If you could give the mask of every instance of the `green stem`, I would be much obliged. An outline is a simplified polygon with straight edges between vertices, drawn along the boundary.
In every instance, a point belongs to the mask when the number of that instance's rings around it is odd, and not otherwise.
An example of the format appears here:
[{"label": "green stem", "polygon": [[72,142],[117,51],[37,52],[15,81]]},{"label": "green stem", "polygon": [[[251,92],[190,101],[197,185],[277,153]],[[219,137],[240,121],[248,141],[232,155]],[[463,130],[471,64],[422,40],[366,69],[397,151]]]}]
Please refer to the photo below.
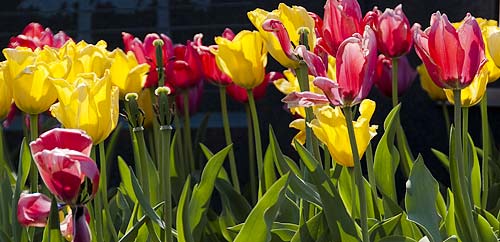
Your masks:
[{"label": "green stem", "polygon": [[360,216],[362,236],[364,242],[368,242],[369,240],[368,228],[367,219],[367,209],[366,198],[363,179],[360,160],[353,124],[353,119],[351,107],[345,107],[341,109],[343,109],[346,120],[346,123],[348,131],[350,144],[352,152],[354,163],[354,172],[356,184],[358,190],[360,205]]},{"label": "green stem", "polygon": [[172,205],[171,186],[170,155],[171,132],[171,128],[168,124],[160,127],[160,141],[162,149],[160,155],[161,173],[161,180],[163,189],[161,189],[161,192],[163,199],[165,202],[163,214],[165,225],[165,229],[164,231],[165,235],[164,240],[168,242],[172,242],[173,238],[171,230],[172,226]]},{"label": "green stem", "polygon": [[398,58],[392,58],[392,103],[393,107],[397,106],[399,102],[398,101]]},{"label": "green stem", "polygon": [[[400,153],[401,157],[401,162],[400,162],[403,173],[405,177],[409,177],[410,167],[411,165],[408,163],[412,162],[406,155],[404,142],[403,130],[401,124],[401,119],[399,119],[398,127],[396,131],[396,139],[397,147]],[[398,58],[392,58],[392,104],[394,108],[399,104],[398,97]]]},{"label": "green stem", "polygon": [[[226,86],[220,86],[219,90],[221,106],[221,112],[226,145],[229,145],[233,143],[232,141],[231,134],[229,118],[228,117],[227,103]],[[228,154],[229,158],[231,177],[234,188],[240,194],[240,188],[238,175],[234,152],[234,149],[231,149]]]},{"label": "green stem", "polygon": [[[472,167],[470,163],[471,162],[468,158],[469,151],[468,146],[468,127],[469,113],[469,109],[466,107],[462,107],[462,143],[463,151],[464,163],[464,167],[467,167],[468,170],[470,166],[471,167]],[[467,180],[470,181],[470,176],[467,176]]]},{"label": "green stem", "polygon": [[[307,65],[304,61],[300,61],[299,63],[299,67],[295,69],[296,74],[300,89],[300,91],[304,92],[305,91],[309,91],[309,86],[308,69]],[[306,126],[306,147],[311,153],[316,155],[314,151],[313,138],[312,128],[307,125]],[[305,118],[306,123],[310,123],[314,116],[313,112],[311,107],[306,107],[305,110],[306,117]]]},{"label": "green stem", "polygon": [[[3,125],[0,124],[0,178],[7,178],[9,173],[11,173],[11,169],[9,164],[6,158],[5,150],[4,137]],[[5,171],[5,177],[3,177],[3,171]]]},{"label": "green stem", "polygon": [[259,186],[258,193],[258,197],[260,200],[262,190],[261,189],[262,180],[263,164],[262,150],[261,141],[260,129],[258,117],[256,109],[255,101],[252,90],[251,89],[247,89],[248,98],[250,107],[250,111],[252,119],[253,128],[254,134],[256,157],[257,164],[258,188]]},{"label": "green stem", "polygon": [[184,151],[183,147],[184,141],[183,135],[181,135],[183,132],[183,127],[181,127],[180,122],[178,115],[174,115],[174,125],[176,128],[176,134],[177,132],[175,144],[176,142],[176,149],[178,157],[176,157],[176,161],[180,161],[181,162],[176,162],[179,167],[179,171],[183,173],[179,176],[183,178],[183,181],[191,171],[190,170],[188,165],[186,168],[185,163]]},{"label": "green stem", "polygon": [[323,146],[324,158],[324,169],[326,173],[327,174],[329,175],[330,174],[330,170],[332,165],[332,160],[331,155],[326,145]]},{"label": "green stem", "polygon": [[[157,132],[151,132],[153,135],[154,146],[150,147],[151,153],[151,154],[155,154],[156,161],[159,161],[159,155],[160,145],[159,136]],[[150,93],[152,105],[154,106],[156,102],[157,98],[155,94],[155,90],[152,88],[151,88],[149,93]],[[153,118],[152,122],[153,128],[154,131],[159,130],[159,126],[158,119],[154,118]]]},{"label": "green stem", "polygon": [[467,238],[462,239],[465,241],[480,241],[474,223],[472,213],[471,199],[469,195],[467,187],[468,187],[467,183],[464,178],[466,177],[465,172],[462,140],[461,95],[461,89],[453,89],[454,95],[454,117],[455,133],[454,137],[455,159],[451,159],[450,172],[452,188],[454,195],[455,204],[457,205],[457,209],[456,209],[458,221],[465,223],[463,230]]},{"label": "green stem", "polygon": [[487,92],[485,92],[480,104],[481,118],[483,152],[482,167],[482,176],[483,180],[482,187],[482,195],[481,204],[483,209],[486,209],[489,190],[489,166],[490,146],[489,125],[487,109]]},{"label": "green stem", "polygon": [[100,142],[102,143],[98,144],[100,159],[100,180],[99,187],[100,193],[101,199],[103,210],[106,216],[106,222],[108,229],[111,233],[113,241],[118,241],[118,237],[116,232],[110,212],[108,199],[107,186],[107,171],[106,156],[104,142]]},{"label": "green stem", "polygon": [[445,118],[445,122],[447,133],[447,137],[449,137],[451,123],[450,122],[449,112],[448,111],[447,104],[444,100],[441,104],[443,114],[444,120]]},{"label": "green stem", "polygon": [[141,126],[134,128],[133,131],[136,137],[138,145],[140,161],[142,173],[143,184],[141,184],[143,189],[144,194],[147,200],[151,199],[150,198],[149,174],[148,167],[147,149],[145,144],[144,135],[144,128]]},{"label": "green stem", "polygon": [[[30,188],[31,192],[38,192],[38,170],[36,165],[34,162],[33,157],[32,159],[33,163],[30,167]],[[29,115],[30,119],[30,140],[33,141],[37,138],[38,138],[38,114],[31,114]]]},{"label": "green stem", "polygon": [[257,186],[256,175],[255,166],[256,168],[255,151],[254,144],[253,131],[252,116],[248,102],[245,106],[247,120],[248,142],[249,166],[250,189],[251,197],[252,204],[256,204],[257,200]]},{"label": "green stem", "polygon": [[[105,241],[104,238],[103,228],[102,207],[102,200],[101,202],[102,197],[98,191],[93,201],[94,206],[93,204],[94,212],[93,216],[95,223],[94,222],[94,227],[96,230],[96,234],[97,238],[96,241]],[[92,146],[91,157],[94,161],[96,160],[95,147],[96,146]]]},{"label": "green stem", "polygon": [[188,158],[190,166],[191,171],[195,171],[195,163],[193,155],[193,150],[192,146],[191,133],[190,116],[189,111],[189,92],[187,91],[183,91],[182,93],[183,97],[184,117],[184,133],[185,139],[184,137],[186,152],[186,158]]}]

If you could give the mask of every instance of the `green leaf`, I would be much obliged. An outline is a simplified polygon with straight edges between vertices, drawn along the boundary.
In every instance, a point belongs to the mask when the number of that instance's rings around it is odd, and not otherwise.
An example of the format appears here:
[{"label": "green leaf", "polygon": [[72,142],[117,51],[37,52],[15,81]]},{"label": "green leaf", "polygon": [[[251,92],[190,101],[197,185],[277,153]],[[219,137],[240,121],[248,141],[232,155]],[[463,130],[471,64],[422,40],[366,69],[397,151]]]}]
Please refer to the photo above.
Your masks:
[{"label": "green leaf", "polygon": [[449,159],[447,155],[440,151],[433,148],[431,148],[432,153],[436,156],[443,166],[449,171]]},{"label": "green leaf", "polygon": [[476,213],[475,220],[475,224],[481,241],[484,242],[498,242],[498,239],[489,223],[488,222],[484,217],[479,214]]},{"label": "green leaf", "polygon": [[316,188],[313,184],[311,184],[292,174],[290,177],[290,181],[289,185],[294,194],[300,198],[305,200],[318,206],[318,207],[322,207],[322,204],[320,196]]},{"label": "green leaf", "polygon": [[457,223],[456,225],[455,216],[455,209],[454,198],[454,194],[448,188],[448,211],[446,216],[445,219],[444,225],[448,236],[449,236],[453,235],[458,236]]},{"label": "green leaf", "polygon": [[206,224],[206,213],[215,184],[216,179],[224,161],[227,155],[232,148],[232,145],[229,145],[209,159],[203,171],[201,176],[200,183],[194,186],[192,196],[189,203],[189,221],[195,241],[200,241],[202,232]]},{"label": "green leaf", "polygon": [[52,199],[50,212],[48,221],[48,225],[44,229],[42,242],[63,242],[65,241],[61,235],[60,226],[59,216],[56,198],[54,196]]},{"label": "green leaf", "polygon": [[24,138],[21,145],[19,162],[18,165],[18,171],[16,184],[15,191],[13,195],[11,219],[12,223],[12,229],[14,237],[14,241],[21,241],[22,232],[20,224],[17,221],[17,204],[20,197],[21,192],[24,187],[29,174],[31,163],[31,157],[30,150],[26,141],[26,138]]},{"label": "green leaf", "polygon": [[213,157],[214,153],[213,155],[213,151],[212,153],[209,148],[202,143],[198,144],[200,145],[200,147],[206,158],[208,160]]},{"label": "green leaf", "polygon": [[191,230],[189,219],[188,202],[191,197],[191,192],[190,183],[191,179],[188,175],[182,191],[177,209],[176,222],[176,226],[178,234],[177,238],[179,242],[194,242],[194,239]]},{"label": "green leaf", "polygon": [[301,225],[291,240],[291,242],[311,242],[326,241],[330,241],[329,231],[327,223],[324,217],[324,212],[320,212],[310,219],[305,223]]},{"label": "green leaf", "polygon": [[311,173],[312,180],[316,187],[321,198],[323,209],[330,233],[334,241],[342,241],[346,242],[353,241],[359,241],[359,232],[353,219],[349,214],[346,209],[338,191],[326,173],[324,172],[319,163],[300,143],[294,140],[294,143],[298,153],[304,164]]},{"label": "green leaf", "polygon": [[230,215],[234,218],[236,223],[242,223],[246,219],[252,208],[246,199],[242,195],[235,191],[233,187],[229,182],[222,179],[217,179],[215,183],[216,189],[218,190],[221,197],[222,205],[225,209],[226,207],[230,213]]},{"label": "green leaf", "polygon": [[131,174],[128,166],[121,156],[118,156],[118,166],[119,172],[121,179],[121,185],[126,193],[127,196],[135,203],[137,202],[137,198],[134,191],[132,183]]},{"label": "green leaf", "polygon": [[443,241],[446,242],[459,242],[460,240],[454,235],[452,236],[451,236],[445,240]]},{"label": "green leaf", "polygon": [[159,215],[155,212],[151,206],[149,201],[147,200],[139,183],[137,178],[134,173],[130,166],[129,171],[132,183],[133,189],[138,201],[146,215],[154,222],[161,226],[162,227],[164,227],[164,223],[161,219]]},{"label": "green leaf", "polygon": [[12,242],[12,241],[4,231],[0,230],[0,241],[5,242]]},{"label": "green leaf", "polygon": [[298,177],[302,177],[302,174],[296,163],[292,160],[285,156],[282,152],[272,126],[269,126],[269,144],[273,153],[274,160],[276,164],[276,168],[277,168],[280,175],[283,175],[291,171]]},{"label": "green leaf", "polygon": [[235,238],[234,242],[268,242],[272,236],[270,232],[273,222],[277,215],[287,187],[289,179],[289,173],[279,179],[274,184],[263,196],[257,203],[250,213],[241,230]]},{"label": "green leaf", "polygon": [[[146,227],[141,227],[147,222],[151,219],[147,216],[142,216],[137,222],[128,228],[127,232],[119,239],[119,242],[127,242],[140,241],[138,238],[142,235],[138,235],[139,230],[143,228],[147,231]],[[161,207],[164,203],[164,202],[161,203],[156,205],[153,209],[156,210]],[[172,233],[176,236],[177,236],[177,232],[173,229],[172,228]],[[136,212],[138,207],[136,205],[134,208],[134,215]],[[131,216],[134,217],[136,216]]]},{"label": "green leaf", "polygon": [[266,150],[264,157],[264,170],[263,168],[264,176],[264,186],[265,190],[262,192],[265,193],[272,185],[277,179],[275,169],[273,155],[274,148],[270,145],[269,145]]},{"label": "green leaf", "polygon": [[392,236],[385,237],[377,241],[378,242],[417,242],[417,241],[411,238],[403,236],[397,235],[390,235]]},{"label": "green leaf", "polygon": [[486,210],[476,207],[475,206],[475,211],[476,213],[481,215],[482,216],[487,220],[489,224],[493,229],[495,231],[499,231],[500,229],[500,223],[496,217]]},{"label": "green leaf", "polygon": [[394,234],[395,229],[397,228],[400,223],[400,222],[402,215],[401,213],[397,215],[384,220],[375,225],[369,229],[370,239],[370,241],[378,241],[382,239],[383,238],[387,238],[386,236]]},{"label": "green leaf", "polygon": [[481,173],[478,156],[472,139],[469,134],[468,137],[467,147],[467,151],[469,163],[472,167],[472,169],[466,169],[471,171],[470,175],[471,189],[471,193],[474,205],[480,207],[481,207]]},{"label": "green leaf", "polygon": [[405,203],[408,214],[408,220],[420,225],[427,235],[430,241],[441,241],[441,236],[439,230],[439,217],[436,210],[436,194],[439,192],[438,187],[438,183],[429,171],[425,166],[423,159],[419,156],[415,162],[411,171],[410,176],[406,184],[406,190]]},{"label": "green leaf", "polygon": [[[397,197],[395,185],[395,175],[400,159],[399,153],[394,144],[395,137],[399,122],[399,116],[400,104],[391,110],[384,122],[384,132],[376,148],[374,159],[374,172],[376,183],[380,191],[385,198],[384,200],[391,199],[393,203],[391,204],[397,204]],[[385,206],[386,210],[384,215],[389,216],[395,215],[399,212],[397,210],[389,209],[392,206]]]}]

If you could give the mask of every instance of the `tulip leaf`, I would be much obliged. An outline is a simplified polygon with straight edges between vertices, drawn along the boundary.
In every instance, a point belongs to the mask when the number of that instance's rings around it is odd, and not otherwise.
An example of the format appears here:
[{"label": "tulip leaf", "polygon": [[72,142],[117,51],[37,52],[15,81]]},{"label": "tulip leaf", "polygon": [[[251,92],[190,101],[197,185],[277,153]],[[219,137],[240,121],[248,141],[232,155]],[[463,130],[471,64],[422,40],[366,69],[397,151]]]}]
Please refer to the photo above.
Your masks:
[{"label": "tulip leaf", "polygon": [[188,211],[189,202],[188,202],[191,198],[191,189],[190,184],[191,179],[189,175],[188,175],[181,194],[177,209],[176,221],[176,225],[178,236],[177,235],[178,242],[194,242],[193,236],[191,232],[191,229],[189,221],[189,209]]},{"label": "tulip leaf", "polygon": [[447,155],[440,151],[433,148],[431,148],[432,153],[436,156],[443,166],[449,171],[449,159]]},{"label": "tulip leaf", "polygon": [[132,184],[131,173],[129,172],[129,168],[126,163],[121,156],[118,156],[118,165],[119,173],[121,177],[122,185],[127,196],[135,203],[137,202],[137,198],[135,195],[134,189]]},{"label": "tulip leaf", "polygon": [[489,212],[487,210],[476,207],[475,208],[475,212],[480,215],[484,217],[495,232],[500,230],[500,223],[496,217],[494,216]]},{"label": "tulip leaf", "polygon": [[322,204],[320,196],[317,190],[314,186],[314,185],[309,183],[294,175],[291,175],[290,180],[290,187],[294,194],[300,198],[317,205],[318,207],[322,207]]},{"label": "tulip leaf", "polygon": [[402,215],[402,213],[401,213],[397,215],[386,219],[376,224],[369,229],[370,239],[370,241],[378,241],[382,239],[389,235],[394,234],[395,229],[397,228],[400,223]]},{"label": "tulip leaf", "polygon": [[[146,222],[150,221],[151,219],[146,215],[147,216],[142,216],[137,222],[128,228],[127,232],[120,238],[118,242],[128,242],[139,241],[138,239],[137,241],[138,235],[137,234],[138,232]],[[165,202],[162,202],[158,204],[152,209],[156,210],[161,207],[164,203]],[[177,235],[177,231],[173,229],[171,230],[175,237]],[[137,206],[135,206],[133,214],[137,210]]]},{"label": "tulip leaf", "polygon": [[11,202],[13,194],[12,188],[9,179],[4,179],[0,181],[0,196],[1,194],[0,201],[0,228],[4,229],[4,232],[8,235],[12,235],[12,229],[10,225],[11,224],[10,220],[10,216],[9,212],[10,212],[12,208],[11,206],[12,206]]},{"label": "tulip leaf", "polygon": [[216,179],[215,186],[219,193],[220,194],[223,208],[225,208],[229,211],[231,216],[234,218],[236,223],[244,222],[250,212],[252,208],[246,199],[242,195],[235,191],[231,184],[227,181],[223,179]]},{"label": "tulip leaf", "polygon": [[299,227],[292,239],[291,238],[290,242],[318,242],[320,241],[325,242],[330,241],[329,229],[326,221],[324,217],[324,213],[320,212]]},{"label": "tulip leaf", "polygon": [[383,238],[379,240],[376,241],[379,242],[417,242],[417,241],[411,238],[403,236],[397,235],[392,235]]},{"label": "tulip leaf", "polygon": [[12,241],[7,235],[4,231],[0,230],[0,241],[7,242],[12,242]]},{"label": "tulip leaf", "polygon": [[138,201],[146,215],[150,217],[150,219],[162,227],[164,227],[164,223],[161,219],[159,215],[155,212],[151,206],[149,201],[146,198],[140,185],[138,180],[133,171],[131,167],[129,167],[129,171],[131,179],[134,192]]},{"label": "tulip leaf", "polygon": [[430,241],[441,241],[441,236],[439,230],[439,216],[436,210],[436,194],[439,192],[438,187],[438,183],[426,167],[421,156],[419,156],[415,162],[412,169],[408,180],[406,184],[406,190],[405,203],[408,214],[408,220],[409,220],[419,225],[424,231]]},{"label": "tulip leaf", "polygon": [[479,214],[475,213],[475,223],[480,240],[480,241],[485,242],[498,242],[498,239],[490,224],[489,224],[488,220]]},{"label": "tulip leaf", "polygon": [[274,221],[280,209],[280,206],[283,200],[285,191],[289,181],[289,174],[287,174],[276,181],[257,203],[250,213],[234,241],[235,242],[268,242],[271,238],[271,229]]},{"label": "tulip leaf", "polygon": [[21,145],[18,167],[17,171],[18,171],[16,184],[15,191],[13,195],[11,219],[12,223],[12,229],[14,237],[14,241],[21,241],[22,231],[19,223],[13,221],[17,221],[17,204],[20,197],[21,191],[23,189],[29,174],[31,164],[32,160],[29,147],[27,143],[26,138],[24,138]]},{"label": "tulip leaf", "polygon": [[192,230],[193,236],[196,241],[200,241],[202,232],[206,224],[206,214],[215,184],[216,179],[225,159],[232,147],[231,144],[217,153],[209,159],[202,173],[200,182],[194,186],[192,196],[189,203],[189,222]]},{"label": "tulip leaf", "polygon": [[280,175],[283,175],[287,173],[291,170],[296,176],[301,177],[302,177],[301,170],[297,167],[296,163],[286,157],[282,152],[277,139],[273,130],[272,126],[269,126],[269,145],[270,145],[273,152],[273,157],[276,164],[276,168],[277,168]]},{"label": "tulip leaf", "polygon": [[444,221],[444,225],[447,233],[449,235],[458,235],[457,227],[455,219],[455,209],[454,198],[454,194],[448,188],[448,211]]},{"label": "tulip leaf", "polygon": [[62,235],[61,236],[59,215],[57,202],[54,196],[52,199],[50,212],[48,220],[48,224],[44,229],[42,242],[64,242]]},{"label": "tulip leaf", "polygon": [[213,152],[210,151],[208,147],[207,147],[202,143],[198,144],[200,145],[200,147],[206,158],[208,160],[213,157],[214,153],[213,155]]},{"label": "tulip leaf", "polygon": [[399,153],[394,144],[395,137],[399,122],[399,116],[400,104],[391,110],[384,122],[384,132],[376,148],[374,159],[374,172],[376,183],[384,198],[385,215],[388,216],[394,215],[398,213],[397,209],[392,206],[387,205],[388,199],[392,200],[392,204],[397,204],[397,197],[395,185],[395,174],[400,160]]},{"label": "tulip leaf", "polygon": [[472,139],[470,135],[467,135],[467,145],[466,145],[468,158],[471,169],[465,169],[470,172],[471,192],[472,200],[475,206],[481,207],[481,172],[479,163],[479,159]]},{"label": "tulip leaf", "polygon": [[330,233],[333,241],[359,241],[359,235],[358,230],[354,221],[347,211],[338,190],[334,185],[331,180],[321,167],[319,162],[315,159],[309,151],[296,140],[293,141],[301,159],[307,168],[311,173],[312,180],[316,187],[321,198],[323,209]]},{"label": "tulip leaf", "polygon": [[263,171],[264,175],[264,189],[263,193],[265,193],[272,185],[277,180],[274,161],[273,156],[273,147],[270,145],[268,145],[264,157],[264,167]]},{"label": "tulip leaf", "polygon": [[445,240],[443,241],[446,242],[458,242],[461,240],[458,240],[457,236],[453,235],[454,236],[451,236]]}]

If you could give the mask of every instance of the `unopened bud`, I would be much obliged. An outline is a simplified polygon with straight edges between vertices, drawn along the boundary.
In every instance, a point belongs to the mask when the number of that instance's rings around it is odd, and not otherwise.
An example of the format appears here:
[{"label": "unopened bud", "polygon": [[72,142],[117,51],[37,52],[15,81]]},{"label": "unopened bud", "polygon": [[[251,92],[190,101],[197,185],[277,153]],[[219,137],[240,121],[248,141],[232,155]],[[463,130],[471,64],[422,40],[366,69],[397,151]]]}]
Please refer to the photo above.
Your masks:
[{"label": "unopened bud", "polygon": [[127,93],[125,96],[125,100],[127,101],[131,101],[131,99],[136,100],[138,100],[138,94],[136,93]]},{"label": "unopened bud", "polygon": [[161,87],[156,88],[155,93],[156,96],[160,96],[163,92],[166,96],[167,95],[171,94],[171,89],[169,87],[165,86],[161,86]]}]

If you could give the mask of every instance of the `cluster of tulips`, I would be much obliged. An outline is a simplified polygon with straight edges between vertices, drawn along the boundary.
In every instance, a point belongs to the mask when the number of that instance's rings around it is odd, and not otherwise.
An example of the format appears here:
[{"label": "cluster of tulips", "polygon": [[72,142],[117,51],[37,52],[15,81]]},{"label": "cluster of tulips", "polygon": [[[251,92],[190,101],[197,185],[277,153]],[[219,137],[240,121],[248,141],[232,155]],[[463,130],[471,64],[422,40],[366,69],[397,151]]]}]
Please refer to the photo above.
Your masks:
[{"label": "cluster of tulips", "polygon": [[[376,7],[363,16],[357,0],[326,0],[323,18],[299,6],[280,5],[273,11],[258,9],[248,12],[248,17],[257,30],[235,32],[226,28],[213,45],[204,45],[202,33],[183,44],[173,44],[169,36],[153,33],[146,35],[143,41],[129,33],[122,33],[124,49],[108,50],[104,40],[91,44],[81,41],[76,43],[62,31],[56,34],[36,23],[29,24],[2,52],[6,60],[0,63],[0,118],[8,126],[18,109],[30,118],[24,124],[25,136],[17,164],[6,154],[2,126],[0,130],[0,237],[2,241],[171,241],[187,242],[210,241],[288,241],[498,241],[500,237],[500,158],[490,134],[487,112],[486,85],[500,77],[500,29],[496,21],[476,18],[469,14],[459,23],[450,23],[446,15],[436,11],[431,17],[430,26],[424,30],[416,22],[412,27],[400,5],[382,12]],[[423,157],[412,154],[399,115],[401,105],[398,99],[411,85],[418,72],[423,86],[431,98],[454,105],[454,120],[447,123],[450,137],[449,154],[432,150],[449,172],[452,187],[448,188],[435,180],[424,164]],[[269,127],[269,144],[263,147],[256,100],[264,97],[269,82],[286,95],[282,100],[290,114],[297,118],[289,124],[297,133],[291,143],[301,159],[296,161],[283,154],[273,129]],[[219,87],[223,131],[227,147],[215,153],[199,141],[204,132],[202,124],[193,137],[190,118],[200,104],[205,81]],[[227,94],[245,105],[248,116],[249,159],[235,154],[227,108]],[[374,85],[392,100],[392,109],[382,127],[369,123],[377,104],[366,98]],[[476,147],[468,132],[468,108],[479,103],[481,107],[482,147]],[[127,141],[120,140],[119,113],[128,124],[133,157],[113,157],[113,149]],[[240,186],[237,165],[248,160],[249,182]],[[397,195],[395,176],[398,169],[407,181],[404,197]],[[266,72],[268,53],[287,70],[281,72]],[[413,47],[423,63],[415,71],[405,57]],[[47,111],[58,121],[57,126],[38,118]],[[120,174],[118,187],[108,186],[108,177]],[[383,132],[376,147],[372,148],[371,139]],[[209,206],[219,193],[218,209]],[[222,166],[227,157],[229,172]]]}]

